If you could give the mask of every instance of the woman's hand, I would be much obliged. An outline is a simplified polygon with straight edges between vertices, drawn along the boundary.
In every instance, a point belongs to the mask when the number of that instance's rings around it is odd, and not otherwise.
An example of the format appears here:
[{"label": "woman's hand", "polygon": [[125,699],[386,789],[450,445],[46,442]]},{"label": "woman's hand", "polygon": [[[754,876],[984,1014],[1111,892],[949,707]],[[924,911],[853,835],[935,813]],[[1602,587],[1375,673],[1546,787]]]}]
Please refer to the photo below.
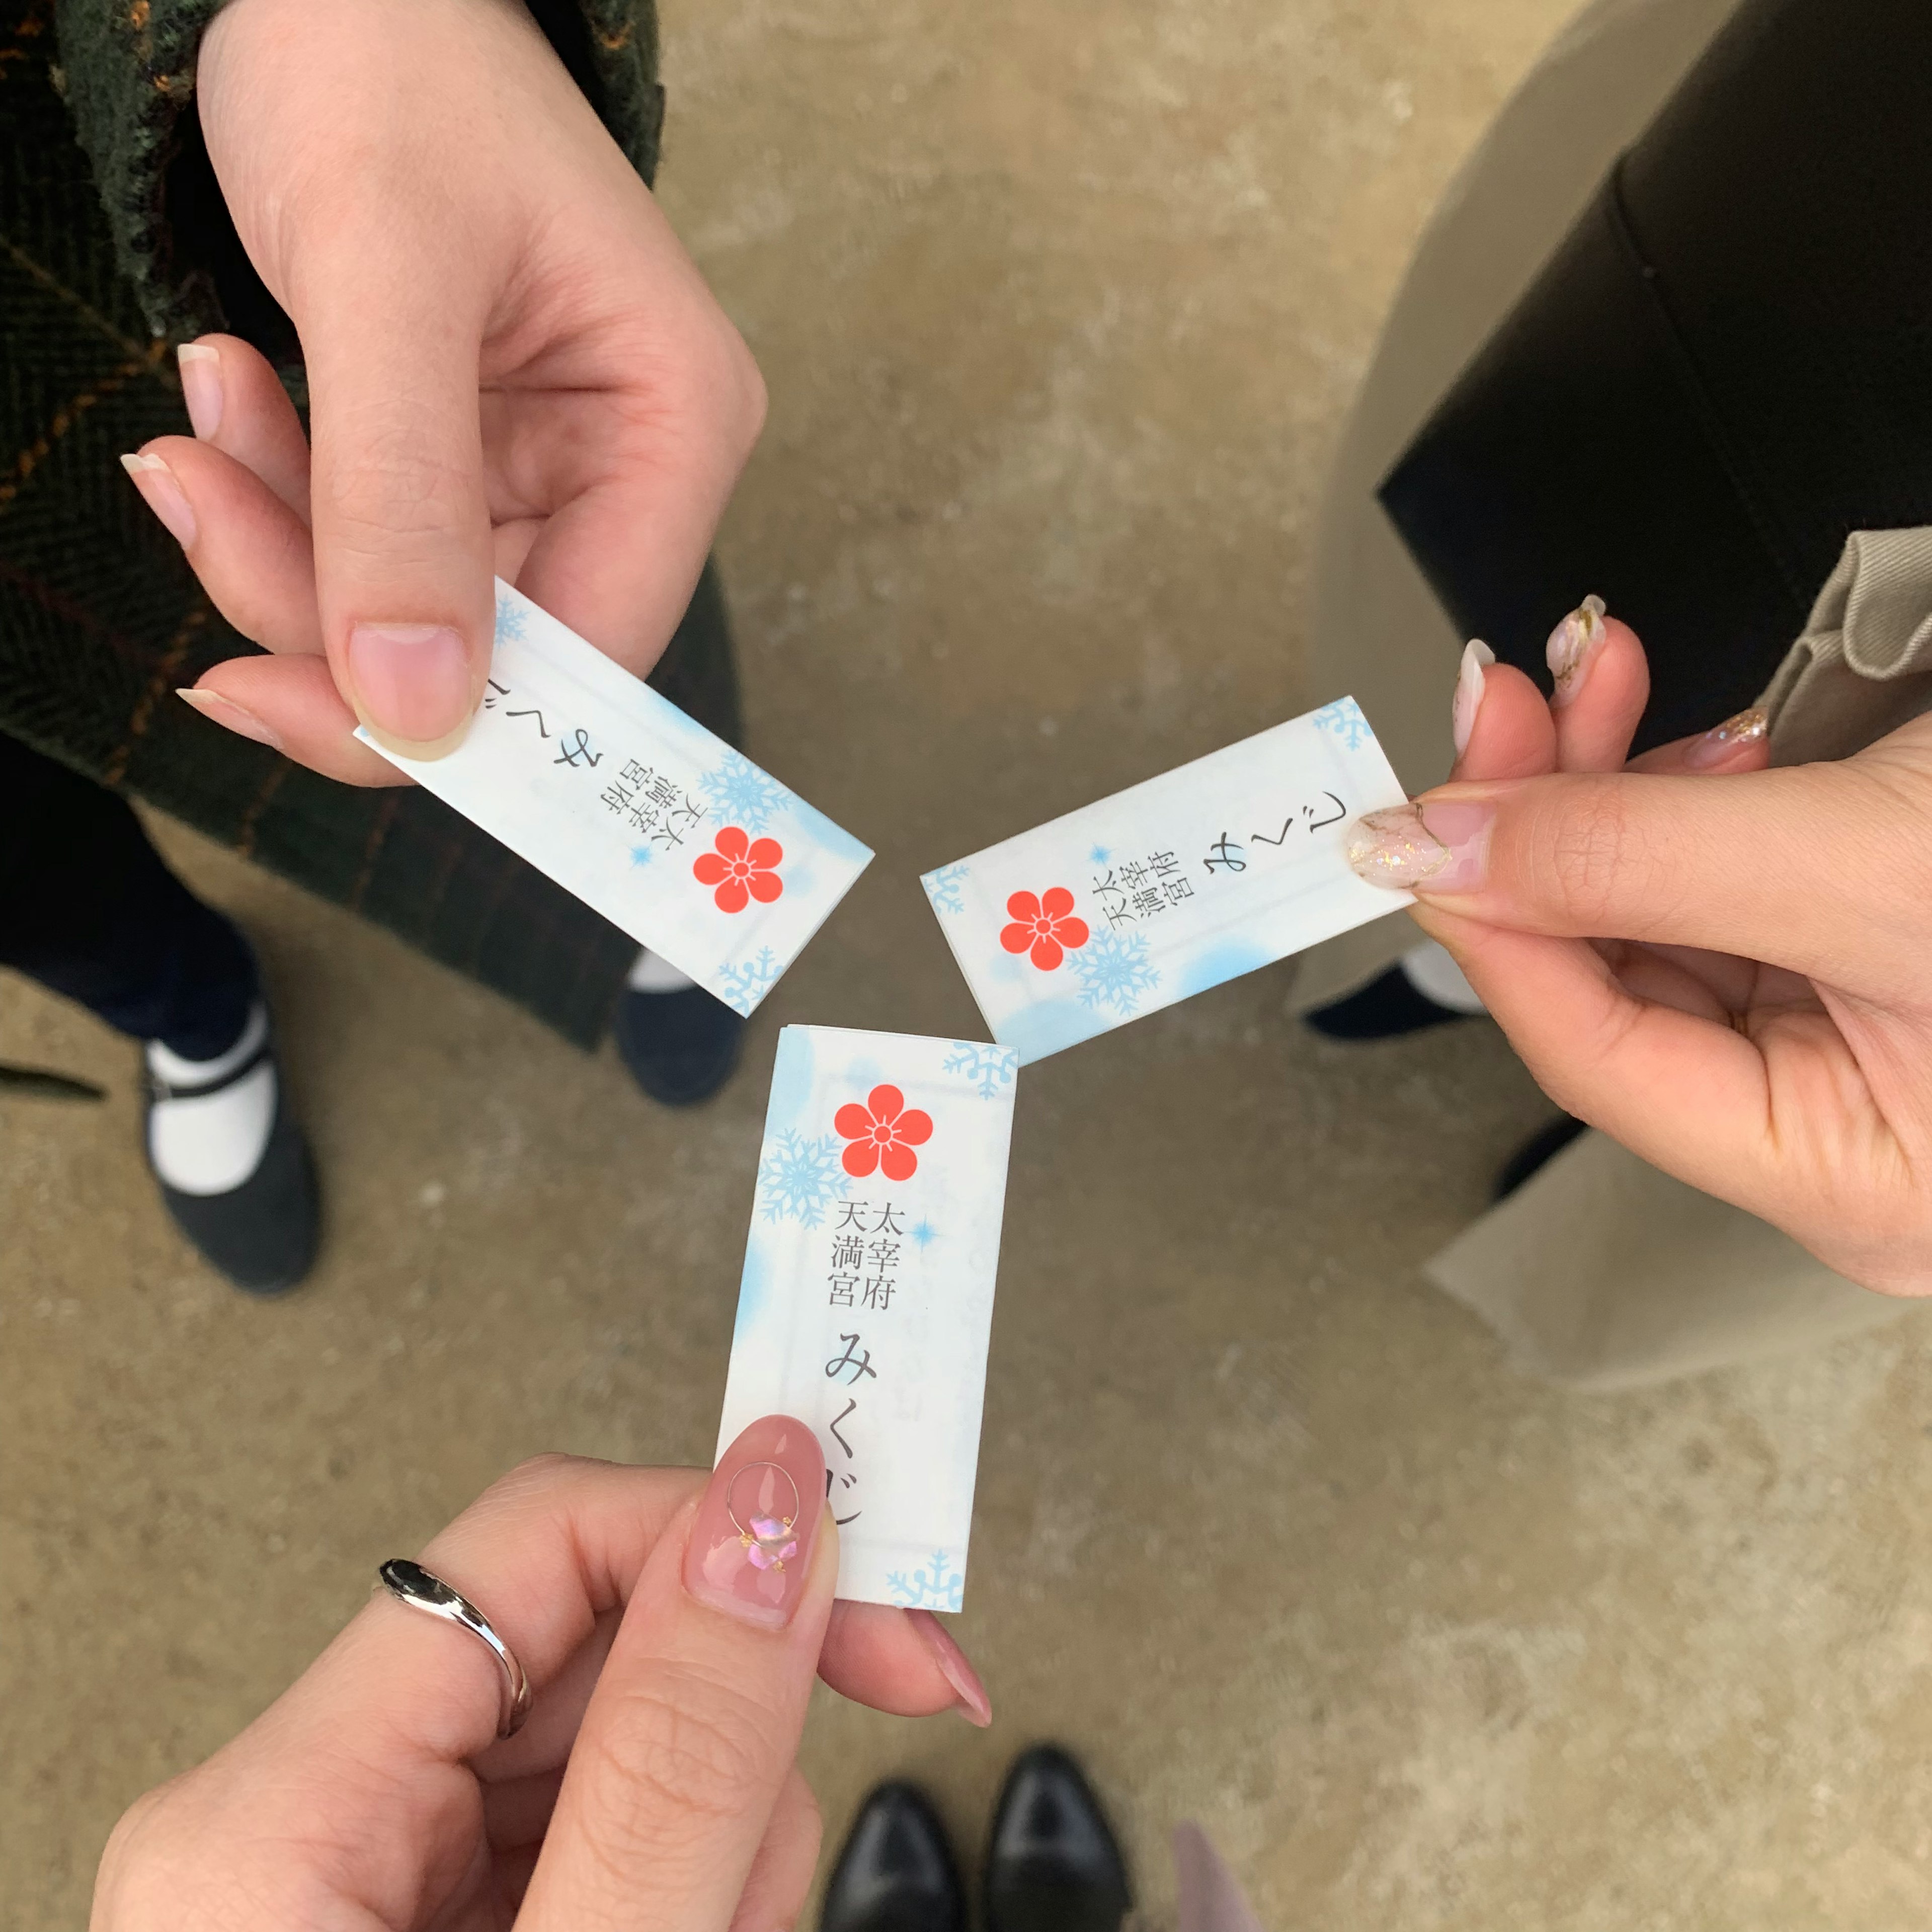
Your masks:
[{"label": "woman's hand", "polygon": [[[206,1932],[216,1928],[455,1932],[677,1927],[681,1932],[760,1931],[794,1923],[812,1875],[820,1840],[816,1804],[794,1764],[814,1671],[847,1696],[904,1715],[958,1708],[979,1724],[991,1718],[978,1678],[930,1614],[832,1601],[838,1557],[818,1443],[804,1424],[776,1416],[747,1429],[711,1476],[553,1457],[530,1462],[498,1483],[428,1546],[424,1565],[482,1609],[527,1672],[536,1694],[526,1726],[497,1742],[501,1670],[476,1637],[379,1594],[285,1696],[209,1761],[140,1799],[112,1836],[96,1886],[92,1932]],[[770,1529],[754,1552],[739,1527]]]},{"label": "woman's hand", "polygon": [[1552,668],[1569,668],[1550,705],[1521,673],[1466,657],[1456,708],[1460,759],[1450,782],[1399,811],[1372,814],[1356,828],[1350,856],[1364,878],[1415,891],[1418,922],[1451,951],[1546,1092],[1655,1166],[1785,1230],[1833,1269],[1870,1288],[1901,1295],[1932,1292],[1932,717],[1914,722],[1845,761],[1766,770],[1762,717],[1753,714],[1623,764],[1648,688],[1642,647],[1629,628],[1586,606],[1551,638]]},{"label": "woman's hand", "polygon": [[460,741],[483,691],[494,634],[494,571],[640,676],[660,656],[690,597],[723,508],[762,423],[764,392],[754,364],[636,175],[517,0],[230,1],[203,41],[196,94],[211,158],[248,256],[298,328],[308,376],[314,448],[267,363],[238,338],[212,336],[184,351],[181,372],[196,436],[158,438],[129,463],[136,485],[181,542],[213,602],[240,632],[275,654],[217,666],[198,685],[197,708],[332,776],[364,784],[398,783],[400,774],[350,735],[356,721],[412,756],[438,756]]}]

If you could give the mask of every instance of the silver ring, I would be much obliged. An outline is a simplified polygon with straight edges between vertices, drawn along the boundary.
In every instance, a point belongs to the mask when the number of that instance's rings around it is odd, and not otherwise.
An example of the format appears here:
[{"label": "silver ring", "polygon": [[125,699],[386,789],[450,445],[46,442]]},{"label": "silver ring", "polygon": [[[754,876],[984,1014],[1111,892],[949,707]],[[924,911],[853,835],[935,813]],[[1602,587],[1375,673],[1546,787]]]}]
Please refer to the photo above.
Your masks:
[{"label": "silver ring", "polygon": [[500,1666],[505,1684],[496,1735],[500,1740],[512,1737],[521,1728],[530,1710],[532,1693],[521,1664],[481,1612],[466,1598],[416,1562],[398,1558],[382,1563],[377,1571],[379,1580],[398,1601],[467,1630],[486,1645]]}]

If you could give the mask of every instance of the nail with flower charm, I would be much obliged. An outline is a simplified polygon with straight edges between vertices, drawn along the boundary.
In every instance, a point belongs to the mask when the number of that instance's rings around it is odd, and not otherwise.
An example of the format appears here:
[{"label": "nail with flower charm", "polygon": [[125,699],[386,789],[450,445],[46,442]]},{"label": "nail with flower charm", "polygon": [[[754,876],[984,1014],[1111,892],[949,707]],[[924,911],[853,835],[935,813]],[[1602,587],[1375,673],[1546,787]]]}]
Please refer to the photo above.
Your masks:
[{"label": "nail with flower charm", "polygon": [[784,857],[779,843],[766,836],[752,841],[742,828],[728,825],[716,834],[713,851],[700,854],[693,863],[693,876],[704,886],[715,887],[715,902],[719,910],[730,914],[742,912],[752,899],[766,904],[781,897],[784,884],[775,869]]},{"label": "nail with flower charm", "polygon": [[772,1415],[752,1424],[733,1443],[714,1471],[698,1512],[686,1556],[685,1586],[700,1600],[746,1620],[778,1628],[789,1622],[802,1590],[824,1510],[826,1478],[822,1454],[812,1430],[796,1418]]},{"label": "nail with flower charm", "polygon": [[1558,709],[1568,706],[1580,693],[1606,634],[1604,622],[1606,608],[1600,596],[1589,596],[1556,626],[1546,642],[1546,660],[1555,682],[1551,704]]}]

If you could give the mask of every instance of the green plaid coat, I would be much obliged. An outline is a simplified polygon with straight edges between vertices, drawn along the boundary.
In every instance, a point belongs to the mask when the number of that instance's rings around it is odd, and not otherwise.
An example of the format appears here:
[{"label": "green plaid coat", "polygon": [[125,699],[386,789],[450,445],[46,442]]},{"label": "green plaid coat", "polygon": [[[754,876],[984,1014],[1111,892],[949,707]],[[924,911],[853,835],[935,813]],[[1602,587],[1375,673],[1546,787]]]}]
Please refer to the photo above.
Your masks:
[{"label": "green plaid coat", "polygon": [[[624,934],[420,789],[368,791],[338,784],[204,721],[170,694],[218,661],[252,650],[212,610],[177,548],[124,482],[118,454],[186,425],[172,345],[212,328],[243,334],[278,363],[301,403],[300,350],[291,325],[246,261],[209,166],[194,104],[196,50],[220,0],[0,0],[0,729],[112,788],[132,793],[506,994],[585,1046],[602,1036],[636,946]],[[531,12],[642,176],[654,176],[663,110],[651,0],[530,0]],[[722,736],[739,738],[736,695],[722,598],[710,571],[652,682]]]}]

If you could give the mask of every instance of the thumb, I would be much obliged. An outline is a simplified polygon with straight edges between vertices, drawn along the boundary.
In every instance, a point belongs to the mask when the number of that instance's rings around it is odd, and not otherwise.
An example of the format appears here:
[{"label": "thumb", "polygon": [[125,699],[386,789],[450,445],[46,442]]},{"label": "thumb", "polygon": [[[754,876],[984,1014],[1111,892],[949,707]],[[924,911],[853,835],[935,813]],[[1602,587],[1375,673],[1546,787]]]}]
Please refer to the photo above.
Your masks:
[{"label": "thumb", "polygon": [[1740,956],[1875,994],[1892,982],[1909,986],[1918,971],[1906,922],[1876,919],[1875,910],[1912,890],[1901,867],[1917,866],[1921,895],[1932,890],[1932,864],[1911,855],[1921,844],[1902,834],[1900,788],[1849,762],[1712,777],[1640,773],[1558,774],[1499,784],[1446,785],[1406,806],[1368,814],[1350,830],[1348,860],[1360,876],[1472,920],[1528,933],[1685,946]]},{"label": "thumb", "polygon": [[[605,1928],[676,1925],[682,1932],[724,1932],[732,1924],[790,1780],[831,1607],[838,1565],[837,1534],[825,1504],[826,1470],[816,1437],[804,1423],[778,1415],[752,1424],[729,1448],[696,1504],[658,1543],[644,1568],[586,1710],[518,1924],[531,1932],[602,1932]],[[812,1856],[783,1858],[796,1897],[760,1899],[771,1923],[791,1924],[811,1880]]]},{"label": "thumb", "polygon": [[494,626],[490,522],[484,486],[477,382],[482,324],[445,277],[419,260],[392,274],[362,263],[332,278],[301,320],[311,397],[313,527],[317,597],[326,646],[338,686],[364,725],[391,750],[421,760],[442,757],[461,742],[484,688]]}]

